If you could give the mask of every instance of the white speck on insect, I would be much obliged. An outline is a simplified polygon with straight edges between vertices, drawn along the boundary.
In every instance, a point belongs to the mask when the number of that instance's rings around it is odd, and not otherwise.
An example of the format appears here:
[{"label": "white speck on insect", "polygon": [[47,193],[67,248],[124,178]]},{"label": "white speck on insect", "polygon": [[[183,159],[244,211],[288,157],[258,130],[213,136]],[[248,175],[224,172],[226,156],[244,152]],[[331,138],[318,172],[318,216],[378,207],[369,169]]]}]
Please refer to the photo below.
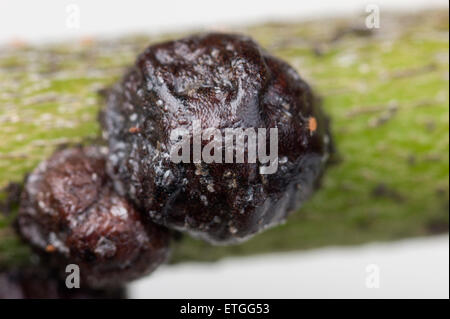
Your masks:
[{"label": "white speck on insect", "polygon": [[131,120],[129,121],[136,121],[138,116],[137,115],[136,113],[132,113],[134,114],[130,115],[129,119]]},{"label": "white speck on insect", "polygon": [[206,196],[205,195],[201,195],[200,198],[202,202],[205,206],[208,206],[208,201]]},{"label": "white speck on insect", "polygon": [[128,216],[128,211],[122,206],[114,206],[113,208],[112,206],[111,212],[114,216],[119,217],[123,219],[126,219]]}]

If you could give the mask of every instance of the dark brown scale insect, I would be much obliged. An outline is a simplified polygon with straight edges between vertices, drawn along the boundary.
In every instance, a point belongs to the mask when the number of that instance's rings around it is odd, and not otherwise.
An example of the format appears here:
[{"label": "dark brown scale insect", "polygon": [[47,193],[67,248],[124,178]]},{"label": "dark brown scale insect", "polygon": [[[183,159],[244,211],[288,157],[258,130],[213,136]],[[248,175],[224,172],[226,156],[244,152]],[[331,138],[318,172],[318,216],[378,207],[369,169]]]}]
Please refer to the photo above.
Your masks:
[{"label": "dark brown scale insect", "polygon": [[[149,46],[138,58],[135,64],[118,84],[106,92],[107,106],[101,116],[105,137],[109,142],[108,172],[114,177],[116,190],[129,198],[157,223],[192,234],[217,244],[239,242],[264,229],[280,223],[312,193],[324,169],[331,147],[327,121],[309,87],[291,66],[264,51],[252,40],[244,36],[224,34],[205,34]],[[278,128],[278,168],[274,174],[260,174],[261,162],[249,163],[247,149],[244,163],[176,163],[169,157],[175,142],[170,139],[173,130],[183,128],[192,132],[194,121],[200,121],[202,129],[217,128],[223,133],[227,128]],[[204,139],[202,146],[210,142]]]},{"label": "dark brown scale insect", "polygon": [[18,228],[20,235],[54,264],[58,265],[63,274],[67,264],[76,264],[80,267],[81,285],[87,285],[91,287],[116,286],[124,282],[134,279],[151,272],[167,258],[168,254],[169,235],[167,230],[151,222],[143,221],[142,217],[128,201],[116,194],[105,172],[105,153],[96,147],[67,149],[56,153],[49,159],[41,163],[37,169],[28,177],[22,196],[18,220]]},{"label": "dark brown scale insect", "polygon": [[24,269],[19,269],[2,272],[0,272],[0,299],[122,299],[126,298],[126,292],[124,288],[97,289],[93,289],[86,287],[68,289],[63,281],[52,273],[51,269],[45,268],[41,265],[36,266],[31,266]]}]

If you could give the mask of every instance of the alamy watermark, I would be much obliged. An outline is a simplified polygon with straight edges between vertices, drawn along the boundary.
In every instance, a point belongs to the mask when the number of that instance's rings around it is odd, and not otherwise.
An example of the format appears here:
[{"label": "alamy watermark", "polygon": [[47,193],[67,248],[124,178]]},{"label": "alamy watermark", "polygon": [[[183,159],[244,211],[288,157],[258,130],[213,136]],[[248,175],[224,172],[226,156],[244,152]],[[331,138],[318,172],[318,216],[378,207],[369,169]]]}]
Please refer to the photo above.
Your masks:
[{"label": "alamy watermark", "polygon": [[365,9],[366,13],[368,13],[365,20],[365,24],[368,29],[379,29],[380,27],[380,9],[378,5],[374,4],[368,4]]},{"label": "alamy watermark", "polygon": [[[192,132],[185,128],[177,128],[171,131],[170,139],[172,146],[170,153],[171,161],[175,163],[199,163],[203,162],[208,163],[255,163],[258,161],[261,165],[259,169],[260,174],[272,174],[276,172],[278,168],[278,128],[226,128],[221,131],[220,129],[211,127],[204,129],[201,128],[201,121],[195,120],[192,126]],[[203,141],[207,141],[206,145],[202,147]],[[247,153],[247,159],[244,158]]]},{"label": "alamy watermark", "polygon": [[66,266],[65,272],[68,274],[65,281],[66,286],[68,289],[79,288],[80,288],[80,269],[78,265],[74,264],[70,264]]},{"label": "alamy watermark", "polygon": [[67,28],[70,29],[79,29],[80,27],[80,8],[78,4],[73,3],[66,5],[66,14],[67,14],[65,23]]},{"label": "alamy watermark", "polygon": [[380,288],[380,267],[376,264],[370,264],[366,266],[366,281],[365,279],[366,288],[371,289],[376,289]]}]

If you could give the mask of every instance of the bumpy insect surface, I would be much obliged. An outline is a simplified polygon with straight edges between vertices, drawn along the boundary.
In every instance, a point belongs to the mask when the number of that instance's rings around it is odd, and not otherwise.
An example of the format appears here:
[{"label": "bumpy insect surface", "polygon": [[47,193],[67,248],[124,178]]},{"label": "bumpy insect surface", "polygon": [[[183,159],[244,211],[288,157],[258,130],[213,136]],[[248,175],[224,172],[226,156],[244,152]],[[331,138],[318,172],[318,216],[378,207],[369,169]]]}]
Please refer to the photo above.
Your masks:
[{"label": "bumpy insect surface", "polygon": [[[157,223],[189,233],[218,244],[239,242],[268,227],[280,223],[312,193],[322,173],[331,148],[327,122],[309,87],[292,67],[262,50],[255,42],[245,36],[222,34],[205,34],[149,46],[138,58],[136,62],[119,83],[106,92],[107,105],[101,116],[105,137],[109,142],[108,170],[115,180],[115,187],[120,193],[126,195]],[[278,169],[274,174],[266,175],[260,174],[261,162],[251,163],[246,159],[244,163],[174,163],[169,156],[174,143],[170,138],[172,130],[183,128],[192,132],[194,121],[200,121],[202,129],[214,127],[223,132],[228,128],[278,128]],[[209,141],[202,141],[204,147]]]},{"label": "bumpy insect surface", "polygon": [[52,262],[59,265],[63,273],[67,264],[76,264],[80,267],[81,284],[93,287],[115,286],[143,275],[149,273],[165,260],[168,254],[169,235],[167,230],[153,223],[144,221],[142,217],[128,201],[115,192],[105,172],[105,154],[97,147],[67,149],[56,153],[51,158],[44,162],[28,177],[22,196],[18,220],[18,229],[22,237]]}]

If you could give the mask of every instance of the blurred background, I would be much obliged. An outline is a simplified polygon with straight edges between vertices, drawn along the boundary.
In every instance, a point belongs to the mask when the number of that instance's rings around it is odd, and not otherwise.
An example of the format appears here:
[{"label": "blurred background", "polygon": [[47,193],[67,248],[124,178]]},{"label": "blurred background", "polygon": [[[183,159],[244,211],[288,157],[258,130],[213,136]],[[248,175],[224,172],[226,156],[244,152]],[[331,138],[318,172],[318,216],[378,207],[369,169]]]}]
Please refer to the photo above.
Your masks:
[{"label": "blurred background", "polygon": [[[399,298],[449,298],[449,240],[447,230],[436,235],[395,241],[374,243],[343,247],[327,242],[327,247],[295,252],[276,252],[247,257],[227,257],[211,263],[189,262],[164,266],[149,277],[133,283],[130,287],[131,297],[140,298]],[[223,30],[273,21],[280,23],[299,22],[330,17],[359,17],[366,14],[367,5],[378,5],[381,13],[381,24],[383,27],[383,12],[413,13],[436,8],[448,8],[448,1],[438,0],[359,1],[355,0],[341,1],[324,0],[320,1],[246,1],[238,0],[216,1],[156,1],[146,2],[131,0],[123,2],[78,0],[74,1],[37,1],[0,1],[0,44],[20,46],[24,43],[42,43],[73,39],[107,38],[136,33],[154,34],[195,30]],[[341,63],[351,65],[351,57],[343,56]],[[448,71],[446,73],[447,93],[448,100]],[[448,70],[448,42],[446,61]],[[448,191],[448,174],[446,187]]]},{"label": "blurred background", "polygon": [[[27,41],[40,41],[66,39],[70,37],[97,36],[115,36],[138,32],[155,33],[174,31],[186,31],[186,29],[217,29],[224,26],[237,25],[246,25],[270,21],[296,21],[322,17],[333,17],[345,15],[356,15],[364,13],[367,5],[374,4],[379,6],[381,10],[411,12],[419,10],[445,7],[449,4],[443,0],[390,0],[373,1],[349,0],[337,2],[332,0],[306,1],[280,0],[276,2],[267,0],[262,0],[257,3],[236,0],[222,1],[199,0],[186,2],[181,0],[157,1],[143,5],[139,0],[120,1],[114,2],[103,0],[96,1],[82,0],[73,1],[67,0],[57,1],[45,0],[37,2],[31,2],[23,0],[11,1],[7,0],[0,3],[0,15],[2,26],[0,33],[0,41],[22,40]],[[79,26],[67,26],[68,14],[79,12]]]}]

